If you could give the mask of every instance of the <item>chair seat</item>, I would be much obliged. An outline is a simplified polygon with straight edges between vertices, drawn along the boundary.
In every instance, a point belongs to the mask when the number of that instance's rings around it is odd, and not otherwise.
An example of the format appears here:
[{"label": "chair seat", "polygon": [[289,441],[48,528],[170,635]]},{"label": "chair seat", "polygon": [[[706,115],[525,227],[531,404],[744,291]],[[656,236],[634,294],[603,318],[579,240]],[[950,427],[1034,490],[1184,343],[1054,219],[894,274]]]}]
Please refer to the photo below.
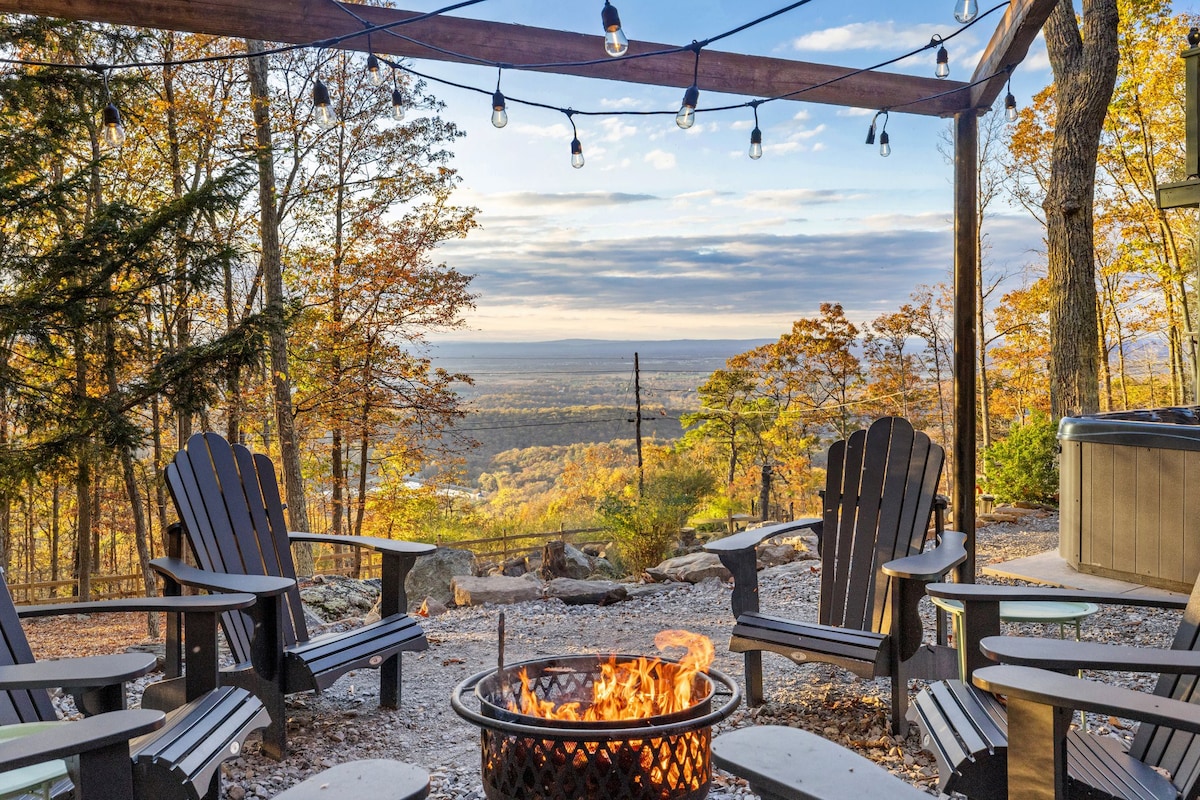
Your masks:
[{"label": "chair seat", "polygon": [[137,793],[139,798],[187,797],[199,800],[213,783],[222,762],[238,756],[245,739],[252,731],[266,727],[270,720],[268,712],[256,697],[243,688],[221,687],[169,713],[164,727],[131,743]]},{"label": "chair seat", "polygon": [[730,651],[737,652],[767,650],[778,653],[798,663],[814,661],[835,664],[863,677],[870,678],[889,674],[888,635],[878,633],[803,622],[757,612],[749,612],[738,616],[732,633]]},{"label": "chair seat", "polygon": [[341,632],[322,635],[288,648],[287,653],[290,686],[297,687],[309,684],[313,689],[325,690],[345,673],[357,668],[378,668],[388,657],[404,651],[421,651],[429,648],[425,634],[416,618],[401,613],[364,626]]},{"label": "chair seat", "polygon": [[[956,680],[933,682],[918,694],[908,716],[919,728],[922,746],[934,754],[938,766],[939,788],[943,793],[958,792],[974,800],[1005,800],[1007,796],[1007,762],[1008,752],[1007,719],[1004,707],[990,694]],[[1179,791],[1171,782],[1146,764],[1129,756],[1116,741],[1073,730],[1067,736],[1068,794],[1073,798],[1135,800],[1176,800]]]}]

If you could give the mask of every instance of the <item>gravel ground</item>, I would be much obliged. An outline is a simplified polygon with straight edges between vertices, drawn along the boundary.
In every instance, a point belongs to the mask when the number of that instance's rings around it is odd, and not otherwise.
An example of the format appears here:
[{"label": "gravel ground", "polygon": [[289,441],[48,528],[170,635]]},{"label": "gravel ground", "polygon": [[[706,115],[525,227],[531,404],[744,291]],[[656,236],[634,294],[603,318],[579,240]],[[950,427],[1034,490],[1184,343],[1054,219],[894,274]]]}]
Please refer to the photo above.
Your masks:
[{"label": "gravel ground", "polygon": [[[400,711],[379,710],[377,671],[367,670],[347,675],[322,696],[296,695],[289,699],[290,756],[280,763],[260,756],[256,736],[249,741],[241,759],[228,764],[222,797],[240,800],[270,797],[319,770],[349,760],[377,757],[396,758],[424,766],[432,773],[432,799],[480,800],[479,731],[455,715],[448,701],[452,688],[469,676],[496,665],[498,607],[454,609],[427,622],[429,651],[403,655],[403,697]],[[683,585],[607,607],[567,606],[556,600],[506,605],[507,662],[555,654],[607,652],[654,653],[653,636],[662,629],[681,628],[711,636],[717,649],[715,667],[741,680],[741,656],[725,651],[731,620],[729,587],[714,579],[697,585]],[[911,783],[932,792],[937,777],[932,759],[920,750],[915,732],[901,738],[887,734],[888,681],[866,681],[827,665],[798,666],[768,653],[763,659],[768,703],[756,709],[740,708],[714,732],[754,724],[786,724],[811,730],[869,757]],[[1015,524],[996,524],[979,528],[981,566],[1043,551],[1057,545],[1057,514],[1036,513]],[[820,576],[814,561],[766,572],[761,579],[763,608],[801,619],[815,619]],[[1168,644],[1178,617],[1151,611],[1118,609],[1097,615],[1084,623],[1084,637],[1142,644]],[[711,797],[721,800],[751,796],[743,781],[718,772],[714,777]],[[1128,726],[1116,720],[1096,719],[1088,723],[1095,730],[1116,736],[1128,736]],[[1034,626],[1020,626],[1031,635],[1057,635]],[[1120,679],[1135,686],[1138,680],[1126,675]]]}]

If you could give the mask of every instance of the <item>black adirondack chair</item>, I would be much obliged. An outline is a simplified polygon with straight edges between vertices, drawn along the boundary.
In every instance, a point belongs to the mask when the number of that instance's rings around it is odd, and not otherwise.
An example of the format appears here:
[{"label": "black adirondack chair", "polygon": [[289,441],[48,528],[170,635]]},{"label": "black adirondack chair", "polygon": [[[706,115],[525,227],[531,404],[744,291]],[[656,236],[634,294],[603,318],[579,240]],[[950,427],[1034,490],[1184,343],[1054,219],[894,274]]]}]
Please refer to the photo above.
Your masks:
[{"label": "black adirondack chair", "polygon": [[[245,689],[218,686],[216,630],[218,615],[252,606],[255,597],[247,594],[166,598],[149,598],[25,607],[17,611],[0,572],[0,726],[58,721],[47,688],[59,687],[73,695],[80,710],[109,720],[97,726],[95,747],[124,747],[127,761],[122,771],[132,770],[132,795],[91,793],[91,797],[136,797],[140,800],[196,800],[217,797],[220,762],[237,756],[247,735],[267,725],[268,716],[261,702]],[[168,712],[164,725],[138,728],[131,743],[126,744],[122,720],[110,713],[125,709],[125,682],[151,672],[156,662],[151,654],[127,654],[36,662],[20,623],[20,618],[68,614],[163,611],[182,613],[187,639],[197,653],[188,666],[181,706]],[[64,722],[50,730],[0,744],[0,763],[6,748],[31,756],[38,742],[73,739],[71,729],[80,723]],[[143,699],[148,716],[124,717],[141,725],[162,714],[151,714],[152,700]],[[57,787],[60,791],[71,788],[68,781]],[[101,758],[97,751],[88,758]]]},{"label": "black adirondack chair", "polygon": [[[432,545],[365,537],[320,535],[287,531],[275,470],[269,458],[239,445],[232,446],[216,433],[195,434],[165,469],[166,482],[182,524],[169,532],[168,556],[151,563],[165,578],[169,592],[177,592],[182,584],[220,591],[248,591],[260,598],[252,611],[257,621],[251,625],[243,615],[224,615],[221,624],[237,665],[223,672],[223,682],[247,687],[264,700],[272,719],[263,739],[263,752],[280,759],[286,750],[284,696],[297,691],[323,691],[345,673],[358,668],[380,668],[380,706],[394,708],[399,706],[401,687],[401,652],[427,649],[426,636],[416,620],[408,616],[404,582],[417,556],[436,550]],[[380,621],[339,633],[310,637],[305,623],[289,544],[296,542],[317,542],[374,549],[383,555]],[[168,625],[168,673],[178,675],[178,638],[174,625]],[[200,569],[192,568],[182,560],[181,530]]]},{"label": "black adirondack chair", "polygon": [[[967,661],[975,686],[956,680],[934,682],[919,693],[909,716],[921,729],[923,746],[935,755],[939,771],[939,787],[978,800],[999,800],[1015,793],[1014,777],[1022,787],[1043,776],[1028,776],[1029,769],[1045,769],[1048,758],[1062,756],[1059,795],[1039,794],[1030,797],[1113,798],[1120,800],[1153,800],[1200,797],[1200,739],[1185,721],[1176,724],[1166,709],[1157,715],[1117,714],[1143,720],[1127,753],[1113,740],[1076,729],[1068,731],[1071,709],[1105,712],[1106,691],[1114,692],[1112,702],[1137,704],[1135,695],[1154,708],[1200,703],[1196,676],[1200,674],[1200,579],[1188,599],[1104,593],[1036,587],[934,584],[927,588],[930,594],[963,602]],[[1035,638],[999,636],[999,602],[1016,600],[1072,601],[1185,610],[1170,650]],[[1082,681],[1060,685],[1084,694],[1038,699],[1046,686],[1058,685],[1029,666],[1069,673],[1080,669],[1161,672],[1153,696],[1135,693],[1126,696],[1112,687]],[[1036,714],[1041,722],[1053,721],[1054,753],[1048,750],[1030,763],[1038,747],[1050,748],[1052,733],[1025,734],[1030,719],[1016,720],[1019,714]],[[1019,666],[1022,672],[994,673],[988,658]],[[1006,709],[989,692],[1009,694]],[[1014,695],[1036,703],[1015,707]],[[1021,684],[1008,693],[1009,681]],[[978,678],[985,673],[990,677],[985,685]],[[1022,764],[1020,777],[1011,770]]]},{"label": "black adirondack chair", "polygon": [[[829,448],[823,518],[805,519],[742,532],[706,545],[708,551],[715,552],[734,577],[733,610],[736,620],[729,649],[745,653],[745,677],[750,704],[763,702],[761,651],[775,652],[801,664],[812,661],[833,663],[866,678],[891,677],[891,724],[894,732],[906,730],[907,679],[957,674],[952,648],[923,643],[918,607],[926,583],[942,579],[966,559],[963,533],[941,530],[940,514],[936,527],[942,540],[936,548],[923,552],[935,506],[944,450],[902,418],[883,418]],[[755,548],[761,541],[802,528],[814,528],[820,537],[822,570],[818,623],[802,622],[760,613]]]}]

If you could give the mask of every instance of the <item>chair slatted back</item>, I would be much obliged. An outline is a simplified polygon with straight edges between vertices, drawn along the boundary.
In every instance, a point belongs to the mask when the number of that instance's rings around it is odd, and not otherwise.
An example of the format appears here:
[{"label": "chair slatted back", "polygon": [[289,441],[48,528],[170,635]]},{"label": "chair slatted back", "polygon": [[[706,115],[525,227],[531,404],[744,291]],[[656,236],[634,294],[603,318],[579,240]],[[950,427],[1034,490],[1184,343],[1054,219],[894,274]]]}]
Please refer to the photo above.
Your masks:
[{"label": "chair slatted back", "polygon": [[857,431],[830,447],[823,512],[822,565],[819,623],[851,629],[887,633],[890,582],[880,569],[885,562],[922,552],[932,514],[944,459],[944,450],[902,418],[888,417],[875,421],[868,429]]},{"label": "chair slatted back", "polygon": [[[276,484],[273,498],[279,507],[273,512],[263,494],[254,456],[244,446],[233,447],[217,433],[194,434],[164,470],[165,479],[197,565],[206,570],[228,574],[261,575],[295,578],[295,568],[287,547],[286,525],[273,525],[272,516],[282,520],[282,507]],[[222,625],[231,650],[238,661],[250,660],[252,633],[248,617],[235,612],[222,615]],[[284,644],[289,646],[308,639],[297,587],[288,591],[282,632]],[[274,473],[267,459],[270,481],[274,486]]]},{"label": "chair slatted back", "polygon": [[[1173,782],[1180,790],[1180,796],[1186,800],[1200,797],[1200,736],[1164,726],[1141,723],[1130,748],[1130,755],[1151,766],[1164,768],[1172,777]],[[1200,651],[1200,578],[1194,586],[1171,649]],[[1157,682],[1154,694],[1200,705],[1200,676],[1162,674]]]},{"label": "chair slatted back", "polygon": [[[0,570],[0,639],[0,666],[34,663],[34,657],[18,616],[2,570]],[[43,689],[0,691],[0,725],[56,720],[57,716],[48,692]]]}]

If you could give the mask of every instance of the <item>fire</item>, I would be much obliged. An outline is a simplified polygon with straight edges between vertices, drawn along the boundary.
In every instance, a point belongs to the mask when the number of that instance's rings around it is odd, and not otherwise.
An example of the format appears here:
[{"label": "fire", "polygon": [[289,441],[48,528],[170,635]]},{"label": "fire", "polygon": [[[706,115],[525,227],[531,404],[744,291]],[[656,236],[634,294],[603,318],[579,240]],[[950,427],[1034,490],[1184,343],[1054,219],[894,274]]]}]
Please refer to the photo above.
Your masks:
[{"label": "fire", "polygon": [[549,719],[576,721],[604,721],[642,719],[685,710],[697,702],[693,698],[696,673],[706,671],[713,661],[714,649],[711,640],[702,635],[680,630],[664,630],[655,636],[655,645],[661,650],[682,646],[688,650],[675,669],[664,670],[662,659],[644,657],[618,662],[615,656],[600,665],[600,675],[594,680],[591,702],[580,700],[560,704],[540,698],[532,688],[526,670],[522,669],[518,676],[522,685],[520,702],[509,702],[509,709],[526,715]]}]

